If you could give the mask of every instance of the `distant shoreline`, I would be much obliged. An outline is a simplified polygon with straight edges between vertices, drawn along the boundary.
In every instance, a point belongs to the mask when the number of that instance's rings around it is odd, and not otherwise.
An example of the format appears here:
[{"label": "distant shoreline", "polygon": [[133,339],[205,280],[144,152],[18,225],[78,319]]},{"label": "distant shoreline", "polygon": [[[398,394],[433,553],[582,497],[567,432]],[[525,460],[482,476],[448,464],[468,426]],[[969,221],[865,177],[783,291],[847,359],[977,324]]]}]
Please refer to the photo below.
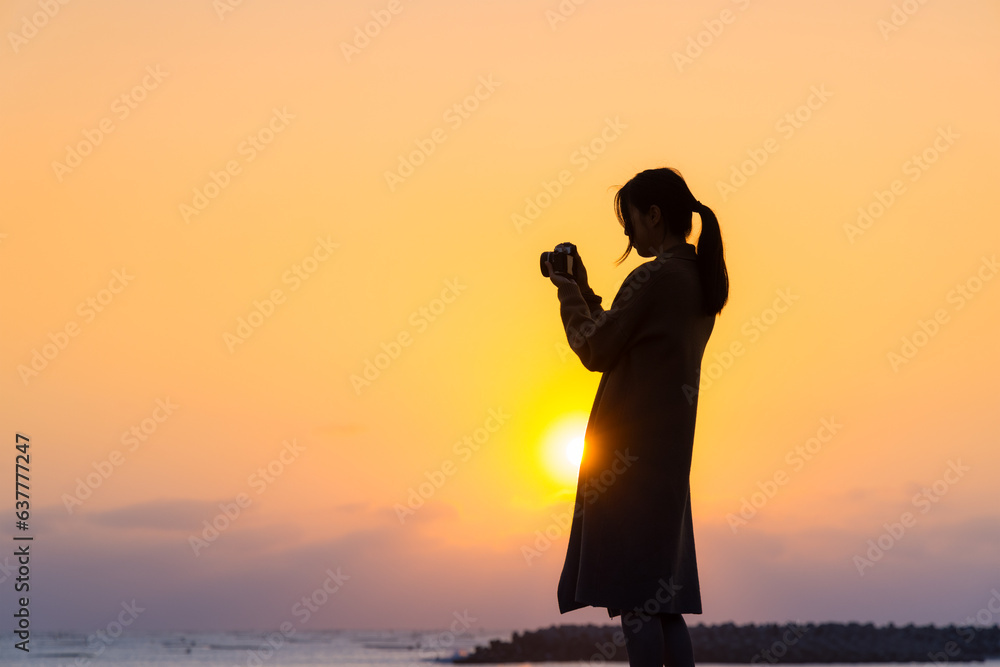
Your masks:
[{"label": "distant shoreline", "polygon": [[[697,662],[736,664],[817,663],[864,663],[919,662],[941,665],[950,662],[979,662],[1000,657],[1000,626],[904,626],[849,623],[757,624],[738,625],[728,623],[716,625],[689,625],[695,656]],[[590,625],[552,626],[534,631],[515,632],[509,642],[494,640],[470,653],[453,658],[454,663],[569,662],[585,661],[595,666],[605,662],[628,662],[621,625]]]}]

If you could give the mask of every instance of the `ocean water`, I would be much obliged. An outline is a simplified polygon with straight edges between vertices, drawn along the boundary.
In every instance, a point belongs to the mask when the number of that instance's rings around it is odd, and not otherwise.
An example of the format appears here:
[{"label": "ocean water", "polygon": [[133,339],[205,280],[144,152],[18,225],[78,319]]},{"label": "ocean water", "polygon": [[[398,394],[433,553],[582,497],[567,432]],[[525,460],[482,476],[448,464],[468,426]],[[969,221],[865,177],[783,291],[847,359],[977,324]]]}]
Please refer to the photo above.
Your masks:
[{"label": "ocean water", "polygon": [[277,632],[129,632],[116,638],[83,633],[32,633],[29,654],[17,649],[12,633],[6,635],[0,648],[0,665],[29,665],[43,667],[157,666],[192,665],[246,667],[329,665],[402,667],[413,665],[428,667],[446,664],[458,653],[469,652],[493,639],[510,639],[511,632],[466,631],[456,635],[449,632],[415,631],[296,631],[287,635]]},{"label": "ocean water", "polygon": [[[38,633],[32,635],[29,654],[17,649],[12,634],[6,634],[0,647],[0,666],[31,665],[41,667],[101,667],[105,666],[166,667],[193,665],[239,667],[355,665],[359,667],[441,667],[457,654],[469,652],[493,639],[510,640],[511,632],[468,631],[457,635],[446,632],[418,631],[344,631],[298,631],[286,637],[276,632],[132,632],[106,641],[84,633]],[[537,663],[549,667],[579,667],[587,663],[552,663]],[[1000,667],[1000,660],[991,660],[984,663],[951,663],[989,667]],[[863,662],[848,667],[877,667]],[[914,667],[929,663],[906,663]],[[627,666],[625,662],[609,664]]]}]

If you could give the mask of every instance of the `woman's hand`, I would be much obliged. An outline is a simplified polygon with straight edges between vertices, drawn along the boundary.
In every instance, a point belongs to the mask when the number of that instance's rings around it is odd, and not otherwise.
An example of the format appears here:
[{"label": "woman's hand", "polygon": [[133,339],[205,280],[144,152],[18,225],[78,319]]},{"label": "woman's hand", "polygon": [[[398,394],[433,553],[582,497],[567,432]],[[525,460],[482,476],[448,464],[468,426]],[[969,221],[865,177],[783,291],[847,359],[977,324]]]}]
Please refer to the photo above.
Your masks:
[{"label": "woman's hand", "polygon": [[555,284],[557,288],[566,285],[575,285],[579,286],[578,282],[570,275],[555,272],[549,260],[544,261],[549,274],[550,279],[554,285]]}]

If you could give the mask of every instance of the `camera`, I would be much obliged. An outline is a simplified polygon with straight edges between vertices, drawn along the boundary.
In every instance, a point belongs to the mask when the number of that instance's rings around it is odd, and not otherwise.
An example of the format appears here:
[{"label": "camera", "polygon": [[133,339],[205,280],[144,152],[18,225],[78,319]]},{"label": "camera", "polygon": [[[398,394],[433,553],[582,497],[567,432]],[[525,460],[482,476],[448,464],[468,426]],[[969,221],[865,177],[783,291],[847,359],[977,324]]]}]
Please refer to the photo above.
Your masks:
[{"label": "camera", "polygon": [[541,253],[540,264],[541,272],[544,277],[549,277],[549,272],[544,262],[549,261],[554,272],[558,273],[567,274],[575,278],[574,271],[576,260],[579,256],[575,245],[567,242],[558,244],[552,252],[545,252]]}]

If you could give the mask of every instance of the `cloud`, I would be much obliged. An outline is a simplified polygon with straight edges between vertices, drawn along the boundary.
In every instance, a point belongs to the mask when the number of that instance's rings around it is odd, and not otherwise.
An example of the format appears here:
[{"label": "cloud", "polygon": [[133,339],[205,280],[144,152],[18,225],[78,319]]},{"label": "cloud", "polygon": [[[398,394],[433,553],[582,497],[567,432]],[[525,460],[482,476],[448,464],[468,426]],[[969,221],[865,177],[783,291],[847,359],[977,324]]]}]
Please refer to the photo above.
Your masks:
[{"label": "cloud", "polygon": [[[611,622],[604,610],[587,609],[560,616],[554,593],[566,550],[567,530],[528,564],[520,548],[535,541],[538,522],[526,520],[522,534],[479,537],[491,530],[459,515],[458,508],[431,502],[404,524],[400,524],[392,507],[359,503],[338,506],[326,526],[303,526],[263,516],[239,518],[196,557],[187,542],[192,530],[218,509],[212,501],[161,500],[100,512],[54,525],[32,565],[40,585],[34,599],[38,629],[93,630],[110,622],[122,602],[134,599],[147,610],[137,622],[136,629],[273,629],[286,619],[305,629],[340,628],[445,628],[456,613],[468,612],[482,629],[526,629],[556,623]],[[987,515],[953,521],[927,516],[861,578],[850,557],[863,551],[868,537],[862,529],[811,527],[780,532],[755,525],[735,536],[725,523],[695,525],[705,613],[691,622],[857,620],[948,623],[976,613],[996,585],[995,564],[1000,558],[1000,546],[994,543],[1000,519]],[[294,606],[323,585],[330,572],[345,574],[344,585],[303,623]]]},{"label": "cloud", "polygon": [[[159,499],[129,505],[119,508],[97,512],[82,514],[80,518],[102,526],[121,529],[142,529],[166,531],[189,531],[200,525],[203,520],[220,512],[219,502],[184,499]],[[220,502],[233,502],[229,500]]]}]

